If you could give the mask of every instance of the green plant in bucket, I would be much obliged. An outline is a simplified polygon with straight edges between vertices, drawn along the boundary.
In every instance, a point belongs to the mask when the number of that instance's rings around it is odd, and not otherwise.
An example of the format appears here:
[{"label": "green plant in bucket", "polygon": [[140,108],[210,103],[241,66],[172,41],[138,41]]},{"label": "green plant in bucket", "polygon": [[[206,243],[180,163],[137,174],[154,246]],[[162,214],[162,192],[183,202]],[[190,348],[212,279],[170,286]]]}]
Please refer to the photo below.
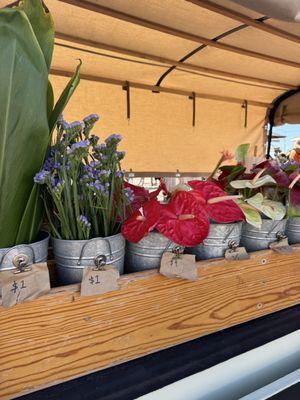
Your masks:
[{"label": "green plant in bucket", "polygon": [[48,79],[54,44],[54,27],[51,15],[40,0],[25,0],[12,7],[0,9],[0,61],[1,65],[0,78],[0,90],[1,94],[0,107],[0,247],[4,248],[23,243],[33,242],[36,238],[41,224],[43,213],[43,207],[40,199],[39,186],[33,183],[33,176],[43,163],[59,113],[61,113],[79,82],[79,65],[74,75],[61,95],[55,107],[52,86]]},{"label": "green plant in bucket", "polygon": [[47,216],[53,236],[58,239],[75,240],[84,240],[96,237],[107,237],[119,233],[122,223],[125,219],[133,194],[131,188],[125,188],[120,162],[125,156],[125,152],[117,150],[121,139],[121,135],[111,134],[102,144],[98,144],[99,138],[91,133],[92,128],[99,117],[93,113],[82,121],[75,121],[69,125],[62,118],[57,125],[56,143],[51,147],[50,153],[41,170],[36,174],[34,179],[37,184],[44,185],[45,190],[43,194]]}]

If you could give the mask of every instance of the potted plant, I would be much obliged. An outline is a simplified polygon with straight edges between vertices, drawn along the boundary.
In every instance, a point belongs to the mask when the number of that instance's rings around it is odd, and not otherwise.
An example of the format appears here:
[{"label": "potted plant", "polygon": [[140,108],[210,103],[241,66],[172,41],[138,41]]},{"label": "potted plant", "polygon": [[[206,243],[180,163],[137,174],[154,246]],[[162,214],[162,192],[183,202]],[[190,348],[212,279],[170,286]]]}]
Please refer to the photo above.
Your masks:
[{"label": "potted plant", "polygon": [[[122,234],[127,240],[127,247],[126,266],[129,272],[159,267],[162,253],[175,245],[185,247],[187,252],[191,252],[202,258],[210,258],[216,256],[222,256],[228,247],[228,242],[234,238],[239,241],[241,229],[240,223],[233,231],[229,226],[221,228],[223,235],[219,240],[218,249],[220,255],[210,254],[206,249],[209,245],[204,245],[205,251],[199,247],[208,237],[212,220],[225,224],[243,220],[244,216],[239,208],[233,201],[231,196],[227,196],[217,185],[211,182],[192,181],[187,185],[181,185],[175,188],[173,193],[167,193],[168,202],[164,204],[159,203],[152,193],[152,199],[147,199],[124,223],[122,227]],[[166,190],[163,185],[158,190]],[[223,241],[226,235],[228,240]]]},{"label": "potted plant", "polygon": [[221,168],[221,173],[216,181],[226,190],[228,194],[237,194],[241,196],[236,202],[243,212],[246,219],[246,223],[243,227],[241,243],[248,251],[262,250],[268,248],[270,243],[276,241],[279,235],[284,234],[286,223],[286,191],[289,184],[288,176],[284,173],[276,161],[265,161],[257,165],[254,165],[250,173],[247,173],[244,164],[244,159],[248,149],[248,145],[242,144],[237,151],[237,164],[233,166],[226,166]]},{"label": "potted plant", "polygon": [[42,168],[35,176],[35,183],[44,185],[43,197],[47,217],[51,230],[59,282],[64,285],[81,281],[84,266],[93,265],[94,258],[98,255],[105,255],[107,259],[107,264],[112,264],[118,268],[119,272],[123,273],[125,242],[120,232],[121,225],[125,217],[132,193],[131,188],[125,188],[123,182],[123,173],[119,162],[124,158],[125,153],[118,150],[118,145],[121,139],[120,135],[113,134],[105,139],[105,143],[99,144],[99,138],[91,133],[93,126],[99,117],[95,115],[90,115],[81,122],[77,121],[69,124],[62,119],[58,121],[56,139]]},{"label": "potted plant", "polygon": [[289,180],[289,184],[286,195],[287,197],[287,216],[288,216],[286,228],[286,234],[288,238],[290,244],[300,243],[300,182],[299,184],[300,177],[299,168],[299,164],[293,161],[281,165],[282,169],[287,176]]},{"label": "potted plant", "polygon": [[0,270],[13,268],[12,257],[23,252],[27,255],[32,263],[47,260],[48,237],[46,233],[39,234],[43,213],[43,208],[40,200],[39,187],[33,183],[33,176],[43,163],[50,139],[59,114],[63,110],[79,81],[79,67],[54,107],[53,92],[48,77],[51,62],[54,43],[54,28],[51,15],[40,0],[24,0],[10,8],[4,8],[0,10],[0,44],[1,48],[0,59],[1,64],[0,83],[1,98],[0,105],[1,112],[0,129],[0,263]]}]

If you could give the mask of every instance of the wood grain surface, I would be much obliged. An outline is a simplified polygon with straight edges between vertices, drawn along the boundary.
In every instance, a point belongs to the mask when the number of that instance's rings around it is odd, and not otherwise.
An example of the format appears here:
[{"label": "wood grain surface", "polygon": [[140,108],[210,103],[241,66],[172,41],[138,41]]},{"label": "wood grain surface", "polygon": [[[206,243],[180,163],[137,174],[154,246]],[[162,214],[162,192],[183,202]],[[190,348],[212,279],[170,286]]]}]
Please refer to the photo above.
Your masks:
[{"label": "wood grain surface", "polygon": [[293,246],[293,252],[286,255],[280,255],[270,250],[252,253],[250,260],[236,261],[216,260],[198,263],[199,280],[195,282],[166,278],[158,274],[157,270],[125,275],[120,280],[120,290],[99,296],[80,298],[79,285],[74,285],[53,289],[50,294],[41,298],[6,309],[0,306],[0,324],[1,328],[0,343],[0,399],[10,399],[29,392],[105,368],[250,320],[300,303],[300,246]]}]

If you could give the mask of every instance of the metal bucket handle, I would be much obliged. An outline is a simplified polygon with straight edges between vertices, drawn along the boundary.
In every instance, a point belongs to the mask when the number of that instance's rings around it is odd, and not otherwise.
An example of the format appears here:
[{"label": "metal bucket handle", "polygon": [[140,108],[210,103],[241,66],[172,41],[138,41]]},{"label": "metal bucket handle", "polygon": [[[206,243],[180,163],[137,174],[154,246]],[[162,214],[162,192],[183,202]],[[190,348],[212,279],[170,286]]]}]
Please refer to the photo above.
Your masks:
[{"label": "metal bucket handle", "polygon": [[[87,246],[91,243],[97,241],[105,241],[106,245],[107,244],[109,252],[109,256],[111,261],[113,260],[112,249],[111,250],[111,245],[108,239],[104,238],[94,238],[89,240],[83,245],[83,246],[80,253],[79,259],[77,263],[78,266],[82,265],[81,264],[82,258],[84,254],[84,252]],[[94,257],[96,258],[98,255]]]},{"label": "metal bucket handle", "polygon": [[[233,226],[229,231],[229,233],[228,231],[225,237],[224,236],[223,243],[225,243],[226,242],[228,238],[234,230],[235,228],[235,226]],[[229,241],[228,246],[230,242],[231,241]]]},{"label": "metal bucket handle", "polygon": [[0,269],[5,258],[12,250],[24,248],[28,248],[30,249],[32,254],[32,260],[34,265],[35,261],[35,255],[34,250],[31,245],[18,245],[10,248],[3,254],[0,260]]},{"label": "metal bucket handle", "polygon": [[184,248],[185,247],[177,245],[170,240],[167,243],[165,248],[163,252],[164,254],[167,251],[171,250],[171,252],[174,252],[175,249],[180,249],[180,250],[183,254]]},{"label": "metal bucket handle", "polygon": [[[272,232],[274,232],[274,231],[282,221],[283,220],[279,220],[275,226],[273,226],[271,230],[265,235],[265,237],[269,237]],[[276,231],[276,235],[280,232],[279,230],[277,233]]]}]

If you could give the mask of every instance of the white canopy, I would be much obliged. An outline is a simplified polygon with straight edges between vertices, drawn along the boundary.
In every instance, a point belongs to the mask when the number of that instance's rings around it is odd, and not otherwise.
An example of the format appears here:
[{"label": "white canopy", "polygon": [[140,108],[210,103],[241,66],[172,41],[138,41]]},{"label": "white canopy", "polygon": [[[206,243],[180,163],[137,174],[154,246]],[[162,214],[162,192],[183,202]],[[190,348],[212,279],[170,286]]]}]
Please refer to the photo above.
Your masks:
[{"label": "white canopy", "polygon": [[[178,169],[182,172],[191,173],[211,171],[222,149],[234,150],[239,143],[250,142],[252,154],[263,155],[265,142],[264,126],[266,113],[270,103],[285,91],[297,88],[300,82],[300,24],[275,20],[228,0],[92,0],[86,1],[74,0],[44,0],[53,14],[56,27],[56,42],[51,79],[57,96],[74,70],[78,59],[82,60],[82,81],[65,114],[67,119],[79,119],[90,113],[100,113],[101,119],[95,132],[103,136],[116,131],[124,136],[123,147],[127,153],[124,165],[126,169],[151,173],[174,172]],[[269,3],[263,0],[255,3]],[[2,6],[6,1],[0,0]]]}]

